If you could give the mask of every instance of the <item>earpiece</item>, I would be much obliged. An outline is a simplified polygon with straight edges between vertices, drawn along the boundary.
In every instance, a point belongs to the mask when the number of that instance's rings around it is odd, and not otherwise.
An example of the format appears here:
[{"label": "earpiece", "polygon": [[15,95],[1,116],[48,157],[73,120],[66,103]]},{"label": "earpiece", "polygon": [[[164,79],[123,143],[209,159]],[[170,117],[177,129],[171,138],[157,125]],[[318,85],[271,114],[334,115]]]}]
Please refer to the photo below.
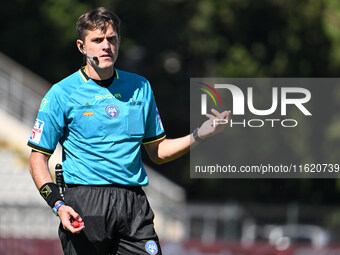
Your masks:
[{"label": "earpiece", "polygon": [[80,46],[80,48],[82,51],[82,53],[91,59],[95,61],[99,61],[98,57],[94,56],[88,55],[84,52],[83,45],[82,43]]}]

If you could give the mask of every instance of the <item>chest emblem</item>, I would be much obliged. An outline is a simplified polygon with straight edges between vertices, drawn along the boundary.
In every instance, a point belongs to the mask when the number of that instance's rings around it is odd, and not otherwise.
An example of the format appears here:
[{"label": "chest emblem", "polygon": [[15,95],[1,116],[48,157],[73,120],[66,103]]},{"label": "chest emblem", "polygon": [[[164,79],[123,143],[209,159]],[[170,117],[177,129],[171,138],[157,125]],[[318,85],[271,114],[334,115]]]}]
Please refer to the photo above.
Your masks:
[{"label": "chest emblem", "polygon": [[113,104],[109,104],[105,107],[105,111],[108,117],[111,118],[116,118],[119,114],[119,110],[118,106],[117,106]]}]

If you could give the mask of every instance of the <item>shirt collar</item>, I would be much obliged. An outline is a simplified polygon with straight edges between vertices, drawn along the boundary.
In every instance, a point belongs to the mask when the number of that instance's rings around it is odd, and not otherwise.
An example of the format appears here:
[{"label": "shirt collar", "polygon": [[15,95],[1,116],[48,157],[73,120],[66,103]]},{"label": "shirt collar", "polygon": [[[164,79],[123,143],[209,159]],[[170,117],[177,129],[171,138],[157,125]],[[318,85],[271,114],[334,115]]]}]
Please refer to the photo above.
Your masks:
[{"label": "shirt collar", "polygon": [[[111,85],[115,78],[119,79],[119,76],[117,71],[114,67],[114,71],[112,77],[108,78],[110,79],[102,80],[98,80],[92,79],[94,82],[100,86],[105,87],[107,87]],[[86,64],[84,67],[83,65],[79,71],[81,75],[85,82],[86,82],[91,79],[85,72],[84,70],[86,66]]]}]

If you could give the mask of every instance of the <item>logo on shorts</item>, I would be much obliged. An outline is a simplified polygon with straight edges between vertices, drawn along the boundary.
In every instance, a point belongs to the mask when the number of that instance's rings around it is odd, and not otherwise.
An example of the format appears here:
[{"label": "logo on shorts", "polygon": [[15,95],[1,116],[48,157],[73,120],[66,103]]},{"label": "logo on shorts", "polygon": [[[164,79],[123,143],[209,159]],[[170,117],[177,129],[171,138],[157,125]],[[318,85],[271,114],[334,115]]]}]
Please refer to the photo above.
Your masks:
[{"label": "logo on shorts", "polygon": [[106,106],[105,111],[108,116],[108,117],[112,118],[116,118],[119,114],[119,109],[116,105],[112,104],[110,104]]},{"label": "logo on shorts", "polygon": [[145,245],[145,249],[149,254],[153,255],[158,253],[158,249],[157,244],[153,241],[152,240],[148,241]]}]

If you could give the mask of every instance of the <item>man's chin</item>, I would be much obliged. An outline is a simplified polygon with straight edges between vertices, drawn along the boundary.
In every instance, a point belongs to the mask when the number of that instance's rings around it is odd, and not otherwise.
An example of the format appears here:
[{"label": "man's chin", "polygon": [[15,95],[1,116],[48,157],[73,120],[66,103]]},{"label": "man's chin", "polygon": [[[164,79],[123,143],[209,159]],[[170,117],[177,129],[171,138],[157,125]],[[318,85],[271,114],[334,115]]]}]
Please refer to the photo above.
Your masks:
[{"label": "man's chin", "polygon": [[107,69],[113,68],[114,64],[114,62],[110,61],[111,62],[106,62],[99,65],[99,68],[104,70]]}]

